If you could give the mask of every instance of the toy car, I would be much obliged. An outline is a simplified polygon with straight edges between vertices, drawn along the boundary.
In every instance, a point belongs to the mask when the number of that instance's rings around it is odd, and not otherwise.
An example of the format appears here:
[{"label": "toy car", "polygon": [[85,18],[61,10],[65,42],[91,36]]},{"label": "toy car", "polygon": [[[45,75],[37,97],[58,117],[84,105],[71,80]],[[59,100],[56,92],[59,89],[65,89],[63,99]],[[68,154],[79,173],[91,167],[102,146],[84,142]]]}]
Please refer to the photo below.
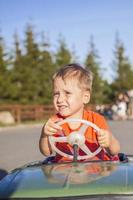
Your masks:
[{"label": "toy car", "polygon": [[[120,153],[119,156],[120,161],[109,161],[93,160],[81,162],[79,161],[83,158],[78,155],[76,149],[78,145],[83,149],[86,154],[86,158],[90,158],[99,153],[100,148],[94,152],[92,152],[86,148],[84,140],[84,133],[88,126],[92,126],[97,132],[99,129],[96,125],[84,120],[79,120],[83,124],[79,131],[68,137],[56,137],[52,136],[50,140],[52,148],[57,152],[62,155],[62,154],[71,158],[72,156],[73,160],[69,162],[59,163],[53,163],[54,157],[49,157],[43,161],[33,162],[22,167],[14,170],[4,177],[0,182],[0,198],[31,198],[58,199],[84,199],[82,200],[90,199],[97,200],[101,199],[120,200],[120,199],[129,200],[133,199],[133,157]],[[69,141],[68,142],[73,145],[74,151],[74,155],[67,155],[67,153],[59,151],[56,147],[55,142],[63,142]],[[73,121],[77,121],[77,119],[73,119]],[[64,121],[68,123],[68,120]]]}]

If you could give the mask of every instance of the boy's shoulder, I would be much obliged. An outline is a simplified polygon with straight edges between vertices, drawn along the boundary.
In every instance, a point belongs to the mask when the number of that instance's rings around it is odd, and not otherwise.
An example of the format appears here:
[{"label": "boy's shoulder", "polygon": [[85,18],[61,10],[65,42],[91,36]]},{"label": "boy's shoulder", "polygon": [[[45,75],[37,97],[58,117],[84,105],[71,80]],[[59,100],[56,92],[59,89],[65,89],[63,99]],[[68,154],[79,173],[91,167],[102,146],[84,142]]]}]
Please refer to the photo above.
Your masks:
[{"label": "boy's shoulder", "polygon": [[86,120],[90,121],[98,126],[98,127],[103,128],[107,128],[108,127],[105,119],[104,116],[94,111],[90,110],[84,110],[84,117],[82,117]]},{"label": "boy's shoulder", "polygon": [[91,118],[94,119],[92,118],[97,119],[105,119],[103,118],[105,117],[97,112],[90,110],[84,110],[84,114],[85,118],[88,117],[86,118]]}]

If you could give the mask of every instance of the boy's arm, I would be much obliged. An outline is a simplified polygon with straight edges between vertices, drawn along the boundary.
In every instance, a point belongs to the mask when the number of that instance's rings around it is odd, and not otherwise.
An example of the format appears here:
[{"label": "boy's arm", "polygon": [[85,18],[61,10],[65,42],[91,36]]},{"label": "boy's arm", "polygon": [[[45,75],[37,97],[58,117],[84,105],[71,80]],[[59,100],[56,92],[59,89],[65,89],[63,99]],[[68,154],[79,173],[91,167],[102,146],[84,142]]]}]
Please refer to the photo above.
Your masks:
[{"label": "boy's arm", "polygon": [[97,114],[94,119],[95,119],[95,122],[94,122],[99,128],[100,126],[100,130],[98,134],[97,135],[98,141],[101,147],[105,148],[110,154],[115,155],[119,153],[120,151],[120,144],[118,140],[116,138],[110,131],[107,123],[105,118],[102,116],[98,114]]},{"label": "boy's arm", "polygon": [[52,151],[51,146],[49,142],[48,135],[45,134],[44,129],[45,125],[44,125],[41,132],[41,136],[39,141],[39,145],[40,151],[43,155],[48,156],[52,154]]},{"label": "boy's arm", "polygon": [[99,133],[98,134],[98,141],[101,147],[105,148],[110,154],[115,155],[119,153],[120,149],[120,144],[118,140],[114,137],[115,136],[111,134],[108,130],[100,129]]},{"label": "boy's arm", "polygon": [[[52,150],[51,146],[49,142],[49,136],[50,136],[58,132],[58,131],[62,130],[62,127],[57,124],[56,121],[57,123],[57,118],[53,118],[55,117],[51,118],[50,118],[43,127],[41,132],[41,136],[39,142],[39,146],[40,150],[43,155],[48,156],[52,154],[53,153]],[[58,119],[58,121],[60,120],[62,119]]]},{"label": "boy's arm", "polygon": [[110,143],[109,147],[107,147],[107,150],[110,154],[115,155],[119,153],[120,151],[120,144],[118,140],[114,137],[115,136],[111,134]]}]

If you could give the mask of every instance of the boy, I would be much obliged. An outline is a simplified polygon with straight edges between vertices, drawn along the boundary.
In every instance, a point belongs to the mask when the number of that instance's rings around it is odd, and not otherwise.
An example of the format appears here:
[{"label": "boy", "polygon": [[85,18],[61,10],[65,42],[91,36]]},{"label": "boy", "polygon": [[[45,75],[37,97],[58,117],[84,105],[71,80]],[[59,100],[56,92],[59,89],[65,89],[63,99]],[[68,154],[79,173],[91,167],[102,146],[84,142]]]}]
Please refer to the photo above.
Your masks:
[{"label": "boy", "polygon": [[[73,123],[67,123],[64,125],[58,126],[57,122],[64,119],[69,119],[75,118],[87,120],[97,125],[101,129],[98,133],[92,128],[87,129],[85,134],[86,140],[86,144],[93,153],[100,145],[103,148],[100,153],[93,158],[94,159],[108,160],[112,160],[117,157],[117,155],[120,149],[120,145],[117,139],[109,132],[108,127],[104,118],[104,117],[92,111],[85,110],[85,104],[89,104],[92,85],[93,76],[92,72],[84,68],[77,64],[69,64],[60,69],[53,77],[53,103],[57,114],[49,119],[43,127],[42,132],[39,143],[40,151],[46,156],[52,155],[52,150],[51,146],[49,142],[49,136],[58,133],[63,133],[65,136],[70,134],[72,130],[76,130],[79,129],[81,124],[79,122]],[[57,143],[56,147],[62,151],[67,151],[67,153],[72,154],[72,148],[69,144]],[[63,156],[56,154],[55,158],[55,162],[59,162],[68,160],[68,158],[64,158]],[[83,155],[83,153],[79,148],[79,155]]]}]

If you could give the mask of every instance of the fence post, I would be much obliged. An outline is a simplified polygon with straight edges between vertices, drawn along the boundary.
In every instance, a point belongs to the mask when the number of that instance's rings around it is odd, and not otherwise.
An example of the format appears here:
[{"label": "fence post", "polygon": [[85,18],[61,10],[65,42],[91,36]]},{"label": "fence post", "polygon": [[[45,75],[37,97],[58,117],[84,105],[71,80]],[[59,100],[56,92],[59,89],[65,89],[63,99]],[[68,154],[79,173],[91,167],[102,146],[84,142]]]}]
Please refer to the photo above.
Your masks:
[{"label": "fence post", "polygon": [[16,113],[16,121],[17,123],[21,123],[21,106],[20,105],[16,105],[15,107]]}]

